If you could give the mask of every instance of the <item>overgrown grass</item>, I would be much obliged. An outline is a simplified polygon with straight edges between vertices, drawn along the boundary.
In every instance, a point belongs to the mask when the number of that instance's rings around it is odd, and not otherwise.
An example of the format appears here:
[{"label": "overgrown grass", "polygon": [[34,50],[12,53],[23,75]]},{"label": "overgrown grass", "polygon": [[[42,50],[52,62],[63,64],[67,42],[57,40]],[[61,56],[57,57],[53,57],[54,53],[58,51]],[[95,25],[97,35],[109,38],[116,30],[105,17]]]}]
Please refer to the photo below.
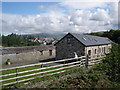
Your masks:
[{"label": "overgrown grass", "polygon": [[[14,75],[8,76],[7,77],[3,77],[2,80],[16,77],[21,76],[27,75],[35,73],[39,73],[40,72],[52,70],[57,69],[62,67],[60,65],[59,67],[55,67],[47,69],[35,71],[23,73],[21,74],[16,75],[18,76]],[[4,84],[12,82],[15,82],[17,80],[17,81],[26,79],[40,76],[46,75],[52,73],[58,72],[64,70],[63,68],[62,70],[53,71],[45,73],[43,73],[31,76],[24,77],[17,79],[7,80],[9,81],[3,81],[2,83]],[[18,69],[17,72],[27,71],[30,70],[39,69],[45,67],[49,67],[47,66],[35,65],[37,66],[33,66],[21,68]],[[3,71],[2,75],[3,74],[4,75],[12,73],[16,73],[16,69],[12,69],[14,70],[7,70]],[[66,70],[67,70],[69,69],[64,69]],[[5,87],[6,87],[6,86],[5,85]]]},{"label": "overgrown grass", "polygon": [[[79,67],[75,67],[71,68],[63,69],[67,71],[66,72],[53,75],[41,77],[39,77],[35,79],[21,83],[19,83],[7,86],[8,87],[5,86],[4,88],[10,88],[13,87],[11,88],[18,87],[18,88],[24,85],[24,83],[28,82],[29,83],[33,83],[43,81],[50,80],[51,79],[60,77],[71,73],[71,71],[72,73],[75,68],[81,68]],[[45,75],[57,72],[62,71],[64,70],[57,70],[59,71],[55,71],[43,74],[42,75]],[[41,75],[35,75],[37,76],[35,77],[39,76]],[[25,79],[25,78],[24,77],[24,79]]]},{"label": "overgrown grass", "polygon": [[[76,67],[68,69],[66,69],[66,72],[50,76],[46,76],[41,78],[36,78],[38,79],[32,80],[27,82],[27,85],[23,83],[19,83],[12,86],[12,88],[16,88],[14,87],[21,88],[120,88],[120,84],[115,82],[110,81],[107,75],[102,71],[100,71],[97,69],[99,64],[96,65],[90,69],[88,69],[84,67]],[[42,83],[44,84],[41,84]]]},{"label": "overgrown grass", "polygon": [[[27,85],[25,86],[26,88],[30,86],[31,86],[31,88],[120,88],[120,84],[118,83],[113,82],[109,80],[108,76],[102,71],[97,70],[93,69],[98,67],[97,66],[100,64],[96,65],[92,68],[90,70],[84,67],[76,67],[69,69],[64,73],[59,74],[50,76],[48,77],[40,78],[31,82]],[[37,85],[32,87],[32,85],[36,84],[34,83],[37,83]],[[41,82],[45,84],[41,85]],[[46,83],[42,82],[45,81],[46,81]]]}]

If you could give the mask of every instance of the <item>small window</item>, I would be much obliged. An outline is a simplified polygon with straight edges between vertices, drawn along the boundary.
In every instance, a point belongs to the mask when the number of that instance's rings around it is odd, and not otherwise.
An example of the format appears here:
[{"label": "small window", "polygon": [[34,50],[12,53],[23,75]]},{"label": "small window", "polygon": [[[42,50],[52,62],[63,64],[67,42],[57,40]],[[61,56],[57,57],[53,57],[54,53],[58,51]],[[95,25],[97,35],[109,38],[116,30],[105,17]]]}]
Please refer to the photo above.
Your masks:
[{"label": "small window", "polygon": [[105,54],[106,49],[104,46],[104,52]]},{"label": "small window", "polygon": [[95,49],[95,54],[97,54],[97,49]]},{"label": "small window", "polygon": [[88,50],[88,55],[91,56],[91,50]]},{"label": "small window", "polygon": [[49,55],[52,56],[52,50],[49,50]]}]

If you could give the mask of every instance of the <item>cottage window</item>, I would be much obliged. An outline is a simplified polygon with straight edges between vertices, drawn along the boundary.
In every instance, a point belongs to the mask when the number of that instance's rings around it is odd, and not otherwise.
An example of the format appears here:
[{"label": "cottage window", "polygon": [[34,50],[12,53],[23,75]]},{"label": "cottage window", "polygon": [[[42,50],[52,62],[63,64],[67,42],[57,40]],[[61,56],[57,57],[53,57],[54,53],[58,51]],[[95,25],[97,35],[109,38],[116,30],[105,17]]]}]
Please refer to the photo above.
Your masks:
[{"label": "cottage window", "polygon": [[105,54],[106,49],[104,46],[104,52]]},{"label": "cottage window", "polygon": [[52,56],[52,50],[49,50],[49,55]]},{"label": "cottage window", "polygon": [[88,55],[91,56],[91,50],[88,50]]},{"label": "cottage window", "polygon": [[95,49],[95,54],[97,54],[97,49]]}]

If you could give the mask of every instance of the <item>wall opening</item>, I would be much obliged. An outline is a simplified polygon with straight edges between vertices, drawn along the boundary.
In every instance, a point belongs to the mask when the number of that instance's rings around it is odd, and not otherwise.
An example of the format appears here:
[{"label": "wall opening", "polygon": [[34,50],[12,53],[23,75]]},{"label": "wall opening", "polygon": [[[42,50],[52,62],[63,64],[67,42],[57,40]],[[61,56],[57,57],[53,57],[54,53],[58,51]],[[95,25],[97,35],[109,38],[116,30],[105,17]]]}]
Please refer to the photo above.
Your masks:
[{"label": "wall opening", "polygon": [[41,55],[43,55],[43,50],[39,52],[41,52]]},{"label": "wall opening", "polygon": [[97,54],[97,49],[95,49],[95,54]]},{"label": "wall opening", "polygon": [[106,52],[106,48],[104,46],[104,53],[106,53],[105,50]]},{"label": "wall opening", "polygon": [[49,50],[49,55],[52,56],[52,50]]},{"label": "wall opening", "polygon": [[88,50],[88,55],[91,56],[91,50]]}]

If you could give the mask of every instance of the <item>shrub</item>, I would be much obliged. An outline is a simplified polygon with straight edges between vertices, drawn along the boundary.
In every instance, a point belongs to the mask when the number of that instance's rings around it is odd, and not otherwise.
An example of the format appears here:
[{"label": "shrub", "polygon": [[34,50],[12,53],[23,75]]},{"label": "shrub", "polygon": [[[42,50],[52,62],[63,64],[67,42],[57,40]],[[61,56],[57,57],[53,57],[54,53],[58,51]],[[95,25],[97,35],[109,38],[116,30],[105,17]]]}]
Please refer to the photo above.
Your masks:
[{"label": "shrub", "polygon": [[10,59],[9,59],[7,59],[6,64],[7,65],[13,64],[12,63]]}]

